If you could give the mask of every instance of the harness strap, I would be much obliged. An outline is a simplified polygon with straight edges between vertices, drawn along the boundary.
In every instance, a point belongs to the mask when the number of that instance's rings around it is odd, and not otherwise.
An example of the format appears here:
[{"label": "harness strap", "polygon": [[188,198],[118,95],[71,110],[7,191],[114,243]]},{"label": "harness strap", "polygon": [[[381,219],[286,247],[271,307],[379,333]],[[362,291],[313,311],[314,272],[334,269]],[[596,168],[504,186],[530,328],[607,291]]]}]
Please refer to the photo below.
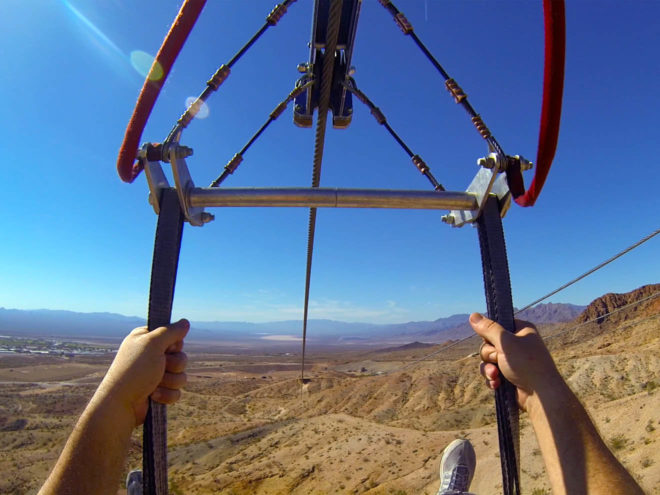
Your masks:
[{"label": "harness strap", "polygon": [[[148,310],[148,330],[150,331],[170,323],[179,256],[183,229],[183,217],[176,189],[168,188],[162,190],[160,201],[160,211],[157,224],[154,247]],[[167,423],[166,406],[149,400],[149,407],[143,430],[143,494],[148,495],[166,495],[168,491],[167,468]]]},{"label": "harness strap", "polygon": [[[477,222],[482,261],[488,317],[503,326],[507,331],[515,332],[514,314],[506,249],[498,201],[497,197],[491,195],[486,201],[483,211]],[[503,494],[508,495],[520,495],[519,414],[515,387],[501,375],[501,386],[496,390],[495,399],[498,428],[499,446],[503,480]]]}]

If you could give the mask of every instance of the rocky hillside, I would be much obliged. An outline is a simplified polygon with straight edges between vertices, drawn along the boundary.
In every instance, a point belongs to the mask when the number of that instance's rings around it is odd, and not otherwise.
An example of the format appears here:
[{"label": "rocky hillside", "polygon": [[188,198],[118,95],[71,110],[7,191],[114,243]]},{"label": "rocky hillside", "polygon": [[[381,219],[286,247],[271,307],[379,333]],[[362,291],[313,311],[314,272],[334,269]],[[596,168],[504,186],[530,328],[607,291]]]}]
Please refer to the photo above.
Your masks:
[{"label": "rocky hillside", "polygon": [[628,320],[631,312],[626,312],[620,311],[606,317],[606,315],[626,306],[639,302],[639,307],[635,307],[634,315],[648,316],[660,312],[660,284],[651,284],[639,288],[630,292],[622,294],[610,293],[604,295],[592,301],[579,316],[575,322],[580,323],[591,321],[596,321],[599,325],[606,320],[614,323]]}]

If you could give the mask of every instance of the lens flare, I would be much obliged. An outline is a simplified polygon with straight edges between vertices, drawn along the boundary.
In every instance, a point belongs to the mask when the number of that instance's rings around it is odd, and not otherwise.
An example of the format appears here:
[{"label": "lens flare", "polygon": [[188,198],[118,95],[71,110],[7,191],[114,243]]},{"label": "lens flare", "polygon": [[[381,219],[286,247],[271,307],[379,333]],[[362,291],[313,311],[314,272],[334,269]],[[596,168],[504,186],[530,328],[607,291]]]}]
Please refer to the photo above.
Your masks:
[{"label": "lens flare", "polygon": [[158,81],[162,79],[163,75],[163,69],[160,63],[156,62],[154,64],[154,57],[143,51],[139,50],[135,50],[130,53],[130,62],[132,66],[141,76],[146,77],[148,76],[151,81]]},{"label": "lens flare", "polygon": [[125,56],[119,47],[82,13],[77,9],[67,0],[62,0],[62,2],[77,19],[99,40],[106,46],[116,53]]},{"label": "lens flare", "polygon": [[[204,119],[208,117],[210,113],[210,110],[208,106],[205,102],[200,101],[198,104],[199,107],[195,115],[195,118],[200,119]],[[190,107],[196,102],[197,98],[192,96],[187,98],[185,102],[186,108]]]}]

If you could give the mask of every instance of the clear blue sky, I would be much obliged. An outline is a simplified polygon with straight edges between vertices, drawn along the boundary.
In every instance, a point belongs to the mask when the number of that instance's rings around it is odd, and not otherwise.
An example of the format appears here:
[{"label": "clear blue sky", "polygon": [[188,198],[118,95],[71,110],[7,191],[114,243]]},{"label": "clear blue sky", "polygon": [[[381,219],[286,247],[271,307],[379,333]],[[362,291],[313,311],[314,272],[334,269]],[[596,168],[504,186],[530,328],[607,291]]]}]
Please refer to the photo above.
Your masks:
[{"label": "clear blue sky", "polygon": [[[115,173],[116,154],[143,79],[129,59],[133,51],[156,52],[181,3],[173,0],[4,0],[0,20],[0,93],[3,98],[0,144],[3,154],[3,200],[0,284],[0,305],[9,308],[47,308],[145,315],[156,216],[148,204],[144,175],[128,186]],[[534,209],[513,207],[505,222],[515,305],[522,307],[659,227],[658,166],[658,61],[660,2],[573,1],[567,6],[567,61],[564,106],[558,153],[544,191]],[[453,229],[440,222],[441,212],[322,209],[318,216],[310,317],[354,321],[393,322],[430,319],[485,308],[476,229]],[[426,44],[466,92],[507,153],[535,159],[542,83],[543,37],[541,1],[396,0]],[[215,209],[216,221],[202,228],[185,227],[174,314],[199,319],[264,321],[301,318],[307,226],[306,209]],[[461,108],[454,104],[438,75],[375,0],[364,0],[354,55],[357,83],[386,114],[391,124],[449,190],[464,190],[477,170],[475,160],[487,151]],[[298,0],[281,21],[236,65],[228,81],[209,101],[209,117],[192,123],[182,141],[196,150],[189,164],[197,185],[209,184],[295,84],[297,63],[306,60],[313,1]],[[209,76],[261,26],[274,1],[210,0],[171,74],[142,139],[160,142],[183,110],[186,98],[199,94]],[[347,131],[328,130],[321,186],[428,189],[428,183],[365,108],[356,102],[354,122]],[[255,144],[226,186],[309,186],[314,131],[293,127],[290,108]],[[623,292],[660,280],[659,239],[654,240],[551,300],[586,304],[604,292]]]}]

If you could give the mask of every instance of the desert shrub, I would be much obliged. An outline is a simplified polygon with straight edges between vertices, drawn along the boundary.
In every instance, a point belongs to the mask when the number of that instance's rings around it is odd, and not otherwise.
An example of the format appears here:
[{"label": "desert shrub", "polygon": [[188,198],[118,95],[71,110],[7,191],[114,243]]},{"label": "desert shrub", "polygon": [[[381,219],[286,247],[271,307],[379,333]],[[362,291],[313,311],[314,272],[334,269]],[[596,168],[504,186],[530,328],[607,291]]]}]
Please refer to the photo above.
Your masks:
[{"label": "desert shrub", "polygon": [[612,450],[616,451],[620,450],[624,448],[628,445],[629,441],[623,434],[619,434],[611,438],[609,443]]}]

